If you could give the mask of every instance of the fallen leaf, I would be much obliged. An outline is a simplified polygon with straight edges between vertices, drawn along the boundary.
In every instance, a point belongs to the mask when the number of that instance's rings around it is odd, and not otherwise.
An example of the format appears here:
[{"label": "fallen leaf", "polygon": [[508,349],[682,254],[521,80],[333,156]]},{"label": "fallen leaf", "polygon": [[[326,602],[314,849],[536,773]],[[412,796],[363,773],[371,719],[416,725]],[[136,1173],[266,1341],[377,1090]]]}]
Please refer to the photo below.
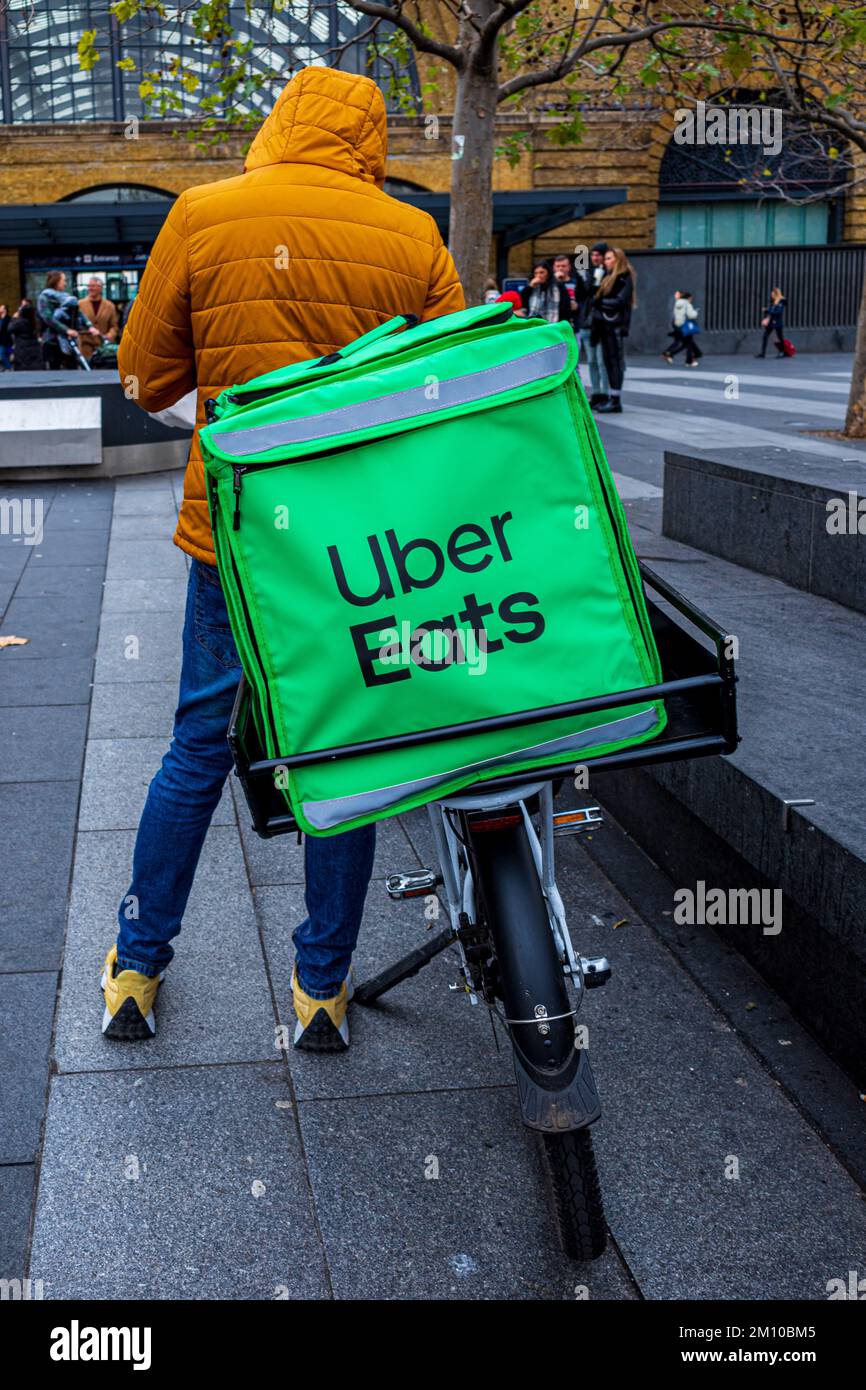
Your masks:
[{"label": "fallen leaf", "polygon": [[28,643],[30,639],[11,635],[0,636],[0,648],[18,645],[24,645]]},{"label": "fallen leaf", "polygon": [[627,924],[628,920],[629,919],[623,918],[618,920],[612,924],[614,930],[622,926]]},{"label": "fallen leaf", "polygon": [[746,1011],[751,1011],[757,1008],[756,1003],[752,1002],[747,1002],[745,1006]]}]

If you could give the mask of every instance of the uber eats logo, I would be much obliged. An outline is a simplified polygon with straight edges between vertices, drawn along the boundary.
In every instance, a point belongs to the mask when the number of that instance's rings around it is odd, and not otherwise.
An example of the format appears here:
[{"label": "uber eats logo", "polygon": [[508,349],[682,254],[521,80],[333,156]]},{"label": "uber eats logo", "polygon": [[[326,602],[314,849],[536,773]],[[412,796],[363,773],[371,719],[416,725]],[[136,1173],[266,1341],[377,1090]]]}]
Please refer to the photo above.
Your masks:
[{"label": "uber eats logo", "polygon": [[[545,628],[537,595],[526,591],[511,592],[501,597],[500,570],[513,559],[506,529],[514,514],[508,511],[492,516],[484,526],[471,522],[458,524],[443,545],[426,535],[402,541],[394,529],[365,537],[369,555],[348,567],[335,544],[326,548],[339,593],[353,608],[377,608],[376,617],[348,626],[365,685],[372,687],[410,678],[414,668],[431,673],[462,663],[478,671],[489,655],[503,650],[506,643],[525,644],[539,639]],[[449,571],[472,577],[490,570],[482,597],[472,588],[449,613],[437,612],[431,595],[432,614],[414,627],[405,622],[400,625],[393,609],[398,595],[436,587]]]}]

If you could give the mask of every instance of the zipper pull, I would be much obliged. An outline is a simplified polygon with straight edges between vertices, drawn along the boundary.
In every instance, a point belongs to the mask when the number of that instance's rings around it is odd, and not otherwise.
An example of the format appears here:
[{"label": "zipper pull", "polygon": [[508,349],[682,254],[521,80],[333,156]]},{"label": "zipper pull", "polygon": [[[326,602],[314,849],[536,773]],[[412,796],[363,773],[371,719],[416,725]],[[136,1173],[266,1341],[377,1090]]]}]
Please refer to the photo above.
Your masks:
[{"label": "zipper pull", "polygon": [[242,486],[243,467],[233,467],[233,490],[235,498],[235,503],[233,517],[233,530],[237,532],[240,528],[240,502]]}]

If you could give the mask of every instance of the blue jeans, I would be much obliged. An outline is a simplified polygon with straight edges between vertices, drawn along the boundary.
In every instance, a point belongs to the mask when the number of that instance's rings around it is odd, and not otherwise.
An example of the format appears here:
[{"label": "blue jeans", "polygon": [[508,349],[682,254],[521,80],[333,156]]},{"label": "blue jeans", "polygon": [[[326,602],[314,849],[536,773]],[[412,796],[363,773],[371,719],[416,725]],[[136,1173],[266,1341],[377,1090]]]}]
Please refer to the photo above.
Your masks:
[{"label": "blue jeans", "polygon": [[592,394],[609,395],[610,389],[601,343],[592,344],[590,340],[590,328],[582,328],[580,332],[580,340],[586,362],[589,369]]},{"label": "blue jeans", "polygon": [[[217,569],[193,559],[188,584],[179,697],[171,745],[151,783],[136,838],[131,887],[119,907],[118,966],[155,977],[171,961],[174,953],[169,943],[179,932],[204,840],[232,763],[226,735],[241,670]],[[314,998],[333,998],[346,976],[357,939],[374,857],[375,827],[371,825],[329,838],[305,837],[306,919],[293,933],[298,977],[304,991]]]}]

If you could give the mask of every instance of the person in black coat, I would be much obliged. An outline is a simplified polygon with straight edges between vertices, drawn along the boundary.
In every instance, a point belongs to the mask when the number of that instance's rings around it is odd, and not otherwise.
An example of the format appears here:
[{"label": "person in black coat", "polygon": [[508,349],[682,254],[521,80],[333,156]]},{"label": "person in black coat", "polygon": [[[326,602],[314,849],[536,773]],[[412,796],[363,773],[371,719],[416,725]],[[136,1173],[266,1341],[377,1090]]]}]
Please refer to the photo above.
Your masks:
[{"label": "person in black coat", "polygon": [[555,279],[550,261],[541,261],[534,266],[532,276],[528,285],[522,294],[524,308],[528,311],[528,316],[544,318],[551,322],[565,320],[572,321],[572,306],[571,299],[565,284]]},{"label": "person in black coat", "polygon": [[625,369],[623,340],[628,334],[635,297],[636,275],[622,248],[609,248],[604,257],[605,275],[594,294],[590,321],[591,341],[601,345],[609,383],[609,399],[595,408],[600,413],[622,413],[621,394]]},{"label": "person in black coat", "polygon": [[35,309],[29,301],[23,300],[10,325],[10,332],[12,340],[13,369],[17,371],[43,370],[45,365],[38,333]]},{"label": "person in black coat", "polygon": [[768,342],[771,334],[775,334],[778,357],[785,357],[783,327],[786,302],[780,287],[772,288],[769,305],[762,312],[763,339],[761,349],[756,357],[765,358]]}]

